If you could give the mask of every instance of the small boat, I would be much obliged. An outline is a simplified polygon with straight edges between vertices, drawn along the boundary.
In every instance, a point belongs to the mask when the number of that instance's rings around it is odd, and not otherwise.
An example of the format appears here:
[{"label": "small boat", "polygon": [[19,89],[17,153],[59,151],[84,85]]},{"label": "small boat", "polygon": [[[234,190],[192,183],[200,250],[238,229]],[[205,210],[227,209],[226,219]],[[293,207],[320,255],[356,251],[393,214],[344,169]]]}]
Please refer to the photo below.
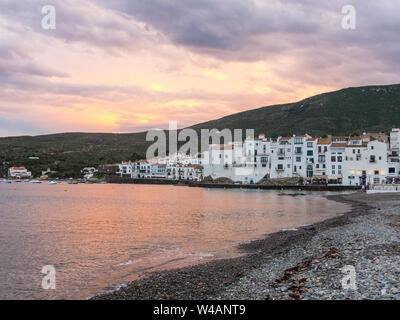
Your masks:
[{"label": "small boat", "polygon": [[54,185],[58,183],[55,181],[49,181],[48,184],[50,185]]},{"label": "small boat", "polygon": [[78,181],[68,181],[68,184],[78,184]]},{"label": "small boat", "polygon": [[13,182],[10,180],[6,180],[3,182],[10,184]]},{"label": "small boat", "polygon": [[29,183],[38,184],[42,183],[42,181],[38,180],[32,180],[30,181],[29,182]]}]

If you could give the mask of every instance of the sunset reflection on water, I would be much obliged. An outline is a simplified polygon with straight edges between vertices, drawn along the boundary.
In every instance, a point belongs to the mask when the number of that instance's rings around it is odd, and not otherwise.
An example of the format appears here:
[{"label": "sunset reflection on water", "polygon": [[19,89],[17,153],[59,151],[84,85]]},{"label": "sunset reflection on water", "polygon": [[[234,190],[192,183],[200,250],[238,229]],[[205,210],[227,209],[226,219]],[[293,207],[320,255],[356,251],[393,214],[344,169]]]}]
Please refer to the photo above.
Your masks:
[{"label": "sunset reflection on water", "polygon": [[[347,205],[327,200],[317,193],[297,196],[282,195],[275,191],[210,189],[169,186],[131,185],[74,185],[60,184],[52,186],[45,184],[35,185],[21,183],[9,185],[0,184],[0,262],[0,299],[43,298],[86,298],[96,293],[112,289],[147,272],[182,266],[214,259],[232,257],[239,254],[235,247],[239,244],[285,228],[293,228],[329,218],[347,211]],[[41,268],[45,265],[54,265],[57,272],[57,289],[49,291],[41,288],[42,277]]]}]

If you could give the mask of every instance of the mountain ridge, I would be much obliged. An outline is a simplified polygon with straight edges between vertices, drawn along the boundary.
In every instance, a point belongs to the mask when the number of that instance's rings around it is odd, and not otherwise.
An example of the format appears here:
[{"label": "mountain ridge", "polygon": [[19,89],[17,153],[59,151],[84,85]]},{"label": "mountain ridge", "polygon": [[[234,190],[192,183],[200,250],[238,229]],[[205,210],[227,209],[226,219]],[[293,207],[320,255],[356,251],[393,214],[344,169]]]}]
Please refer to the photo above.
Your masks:
[{"label": "mountain ridge", "polygon": [[[351,87],[316,95],[296,102],[262,107],[241,112],[187,127],[197,130],[204,129],[254,129],[256,134],[263,133],[268,137],[288,136],[307,133],[314,136],[322,136],[327,134],[340,135],[360,134],[364,131],[375,132],[388,132],[391,128],[400,127],[400,83],[390,85],[374,85],[359,87]],[[110,163],[116,163],[127,160],[134,160],[143,157],[147,147],[152,143],[145,140],[146,132],[130,133],[95,133],[72,132],[33,136],[21,136],[0,138],[0,174],[4,176],[7,167],[13,165],[29,167],[37,175],[40,171],[49,168],[61,172],[63,176],[77,176],[82,167]],[[38,156],[40,160],[29,160],[29,156]]]}]

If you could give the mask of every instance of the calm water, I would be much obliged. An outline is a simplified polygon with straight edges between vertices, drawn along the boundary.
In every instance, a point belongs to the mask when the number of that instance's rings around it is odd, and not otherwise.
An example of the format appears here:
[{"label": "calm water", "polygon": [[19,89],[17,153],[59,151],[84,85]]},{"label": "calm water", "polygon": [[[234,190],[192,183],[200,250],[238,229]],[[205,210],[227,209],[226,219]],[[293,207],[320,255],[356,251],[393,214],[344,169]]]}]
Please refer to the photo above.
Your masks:
[{"label": "calm water", "polygon": [[[346,205],[326,200],[317,194],[293,197],[269,191],[213,190],[186,187],[133,185],[57,185],[16,183],[10,184],[0,183],[0,299],[72,299],[85,299],[99,292],[115,289],[119,284],[128,282],[147,272],[175,267],[221,258],[236,256],[235,245],[260,237],[267,233],[312,223],[340,214],[348,210]],[[56,290],[43,290],[41,268],[46,265],[54,265],[56,269]]]}]

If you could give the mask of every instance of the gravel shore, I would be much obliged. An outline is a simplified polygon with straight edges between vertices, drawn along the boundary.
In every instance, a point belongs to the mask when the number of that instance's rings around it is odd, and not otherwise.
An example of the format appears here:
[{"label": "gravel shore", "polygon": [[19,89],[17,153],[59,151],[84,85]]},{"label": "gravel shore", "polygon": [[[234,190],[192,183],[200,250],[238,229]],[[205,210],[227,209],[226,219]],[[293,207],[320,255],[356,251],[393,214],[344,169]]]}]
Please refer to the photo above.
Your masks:
[{"label": "gravel shore", "polygon": [[[178,269],[154,273],[145,278],[134,281],[115,292],[95,296],[93,299],[220,299],[346,299],[400,299],[400,194],[369,194],[356,193],[349,195],[341,195],[329,196],[329,199],[352,204],[352,210],[347,214],[294,230],[267,235],[265,239],[254,241],[239,248],[248,254],[238,258],[212,261],[207,263]],[[342,288],[343,270],[345,266],[354,267],[356,289],[346,289]]]}]

